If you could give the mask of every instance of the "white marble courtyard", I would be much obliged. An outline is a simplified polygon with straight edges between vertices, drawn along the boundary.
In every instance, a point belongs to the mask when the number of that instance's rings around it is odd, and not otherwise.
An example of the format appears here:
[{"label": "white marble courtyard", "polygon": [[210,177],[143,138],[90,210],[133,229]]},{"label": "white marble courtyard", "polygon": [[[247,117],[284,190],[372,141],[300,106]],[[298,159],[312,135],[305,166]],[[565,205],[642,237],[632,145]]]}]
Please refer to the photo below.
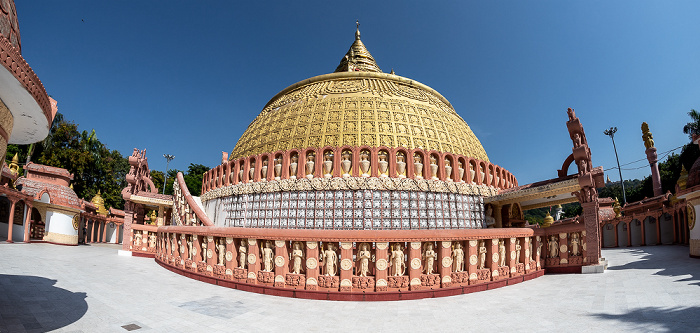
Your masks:
[{"label": "white marble courtyard", "polygon": [[677,332],[700,331],[700,260],[689,258],[687,246],[661,246],[603,250],[611,266],[605,273],[589,275],[546,275],[534,280],[494,290],[444,298],[394,302],[338,302],[292,299],[237,291],[188,279],[161,268],[153,259],[118,256],[116,245],[99,245],[71,247],[42,244],[0,244],[0,332],[129,332],[191,332],[340,331],[349,332],[432,331],[549,332],[557,330],[582,332],[619,331],[637,332],[642,331]]}]

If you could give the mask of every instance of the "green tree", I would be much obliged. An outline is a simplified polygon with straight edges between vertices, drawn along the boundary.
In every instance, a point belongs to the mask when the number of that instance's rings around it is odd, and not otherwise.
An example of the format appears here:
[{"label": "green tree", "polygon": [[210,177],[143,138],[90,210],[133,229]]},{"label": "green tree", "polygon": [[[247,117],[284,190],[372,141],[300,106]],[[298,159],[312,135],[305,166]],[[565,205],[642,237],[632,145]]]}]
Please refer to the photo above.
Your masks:
[{"label": "green tree", "polygon": [[194,196],[201,196],[201,189],[203,178],[203,174],[209,170],[210,168],[204,165],[200,164],[191,163],[188,168],[187,173],[182,175],[190,192]]},{"label": "green tree", "polygon": [[691,141],[693,135],[699,135],[700,133],[700,113],[693,109],[691,109],[688,113],[692,121],[687,123],[683,128],[683,133],[688,134]]}]

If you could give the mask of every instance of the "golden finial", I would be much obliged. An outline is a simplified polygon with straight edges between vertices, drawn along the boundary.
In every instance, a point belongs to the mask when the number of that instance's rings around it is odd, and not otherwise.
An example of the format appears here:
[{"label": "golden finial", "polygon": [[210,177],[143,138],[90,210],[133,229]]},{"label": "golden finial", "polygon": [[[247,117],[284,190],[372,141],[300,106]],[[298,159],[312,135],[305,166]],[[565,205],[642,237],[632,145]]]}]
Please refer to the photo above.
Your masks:
[{"label": "golden finial", "polygon": [[650,132],[648,124],[644,121],[641,126],[642,134],[643,132],[642,138],[647,149],[655,147],[654,146],[654,142],[652,133]]},{"label": "golden finial", "polygon": [[547,227],[551,226],[554,221],[554,219],[550,214],[548,211],[547,214],[543,221],[542,227],[546,228]]},{"label": "golden finial", "polygon": [[392,69],[390,73],[392,75],[396,75],[393,68]]},{"label": "golden finial", "polygon": [[360,25],[359,20],[356,20],[356,29],[355,38],[356,40],[360,40],[360,34],[359,27]]},{"label": "golden finial", "polygon": [[18,166],[19,160],[18,153],[16,153],[12,159],[10,165],[9,163],[9,168],[12,174],[17,175],[19,172],[19,164]]},{"label": "golden finial", "polygon": [[91,201],[96,207],[96,209],[97,213],[101,215],[106,216],[108,212],[105,206],[104,205],[104,200],[101,196],[101,192],[99,189],[98,192]]},{"label": "golden finial", "polygon": [[616,196],[613,206],[613,211],[615,212],[616,216],[614,217],[619,218],[621,217],[621,207],[618,199]]},{"label": "golden finial", "polygon": [[688,176],[688,172],[685,167],[686,166],[682,165],[682,169],[680,173],[679,177],[677,181],[677,184],[680,190],[682,190],[686,189],[687,185]]}]

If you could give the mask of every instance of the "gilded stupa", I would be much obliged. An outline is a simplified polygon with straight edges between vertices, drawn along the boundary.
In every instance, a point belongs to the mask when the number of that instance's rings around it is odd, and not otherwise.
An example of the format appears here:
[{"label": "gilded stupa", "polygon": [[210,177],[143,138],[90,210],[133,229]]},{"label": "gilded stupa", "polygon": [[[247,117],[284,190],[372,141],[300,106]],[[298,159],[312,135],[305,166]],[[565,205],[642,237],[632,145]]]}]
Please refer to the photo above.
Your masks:
[{"label": "gilded stupa", "polygon": [[488,161],[487,155],[482,145],[467,124],[455,111],[449,101],[436,91],[422,83],[396,75],[383,73],[370,53],[362,42],[358,25],[354,42],[333,73],[310,78],[291,85],[273,97],[245,131],[230,155],[230,159],[234,159],[264,153],[311,147],[337,146],[400,147],[411,149],[417,148],[457,154]]},{"label": "gilded stupa", "polygon": [[99,190],[98,189],[98,193],[92,198],[91,203],[95,205],[97,213],[104,216],[107,216],[108,212],[104,204],[104,200],[101,196],[101,194]]}]

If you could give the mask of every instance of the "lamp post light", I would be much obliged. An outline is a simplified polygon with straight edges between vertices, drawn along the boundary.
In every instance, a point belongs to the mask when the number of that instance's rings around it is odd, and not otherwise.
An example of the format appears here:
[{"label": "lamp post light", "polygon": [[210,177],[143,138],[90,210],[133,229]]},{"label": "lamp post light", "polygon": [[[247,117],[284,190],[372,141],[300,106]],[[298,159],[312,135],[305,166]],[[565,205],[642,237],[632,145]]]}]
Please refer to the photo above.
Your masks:
[{"label": "lamp post light", "polygon": [[174,160],[174,155],[166,154],[163,155],[163,156],[166,160],[166,170],[164,179],[163,190],[163,194],[164,194],[167,183],[168,171],[169,163],[173,158]]},{"label": "lamp post light", "polygon": [[621,174],[621,170],[619,162],[619,158],[616,149],[616,147],[614,139],[614,135],[617,131],[617,127],[611,127],[611,128],[604,131],[604,134],[609,136],[612,140],[613,145],[615,154],[620,178],[623,197],[623,206],[625,205],[626,201],[626,196],[624,184],[624,181]]}]

